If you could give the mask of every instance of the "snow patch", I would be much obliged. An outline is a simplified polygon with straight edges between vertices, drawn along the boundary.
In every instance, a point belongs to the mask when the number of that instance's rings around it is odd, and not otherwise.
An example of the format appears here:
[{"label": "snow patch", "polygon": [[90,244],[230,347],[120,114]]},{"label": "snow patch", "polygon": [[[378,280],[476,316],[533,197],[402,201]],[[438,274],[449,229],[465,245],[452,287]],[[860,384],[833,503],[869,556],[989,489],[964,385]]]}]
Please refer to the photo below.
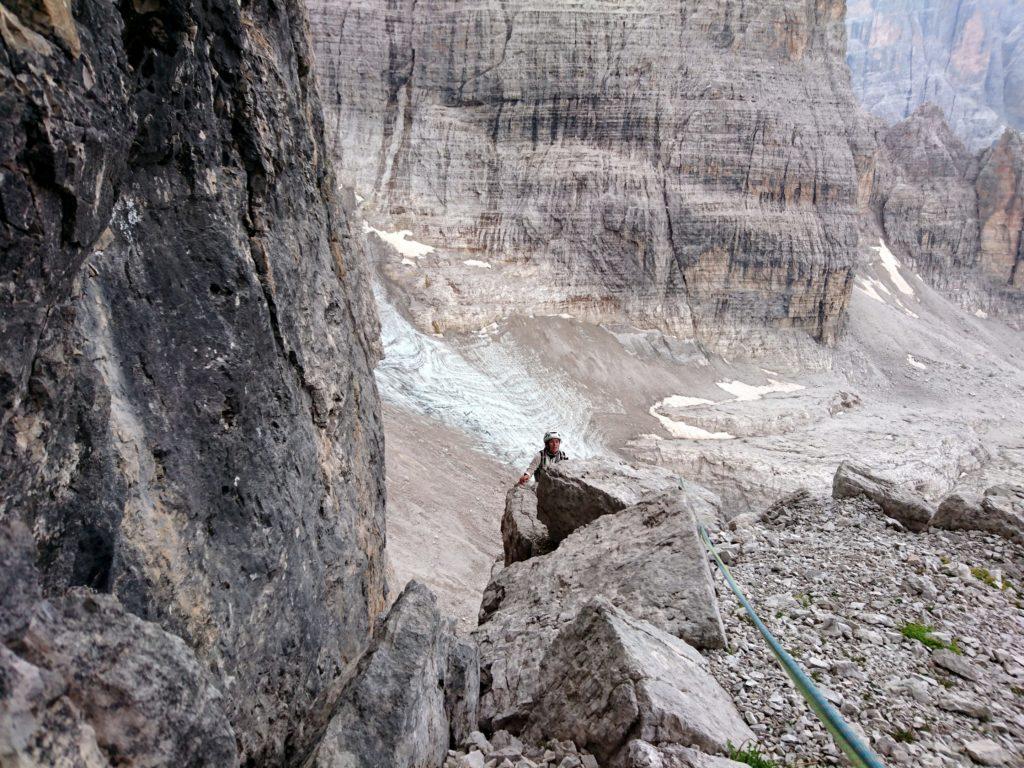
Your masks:
[{"label": "snow patch", "polygon": [[769,384],[761,386],[747,384],[738,380],[719,382],[715,385],[734,396],[736,401],[753,401],[761,399],[764,395],[777,392],[793,392],[805,389],[802,385],[769,379]]},{"label": "snow patch", "polygon": [[878,247],[870,247],[878,253],[883,267],[886,269],[893,284],[902,294],[909,296],[916,296],[915,292],[913,288],[902,275],[900,271],[901,264],[892,253],[881,238]]},{"label": "snow patch", "polygon": [[364,220],[363,227],[364,234],[372,232],[386,242],[404,257],[419,258],[435,251],[435,247],[409,239],[412,230],[401,230],[394,232],[388,232],[376,229]]},{"label": "snow patch", "polygon": [[472,259],[463,260],[463,264],[473,267],[484,268],[490,269],[491,265],[488,263],[483,261]]},{"label": "snow patch", "polygon": [[921,370],[927,370],[928,366],[915,358],[912,354],[907,354],[907,360],[908,364],[912,366]]},{"label": "snow patch", "polygon": [[856,287],[871,298],[883,304],[887,303],[879,292],[882,291],[888,294],[889,292],[885,285],[878,280],[872,278],[858,277]]},{"label": "snow patch", "polygon": [[[658,408],[673,398],[668,398],[660,401],[649,409],[649,413],[661,422],[666,431],[674,438],[697,440],[723,440],[734,439],[734,435],[724,432],[717,432],[713,433],[671,418],[658,412]],[[684,398],[684,400],[700,400],[696,398]]]},{"label": "snow patch", "polygon": [[981,319],[986,319],[989,317],[988,313],[981,309],[977,309],[974,313],[975,316]]},{"label": "snow patch", "polygon": [[656,407],[686,408],[698,405],[715,405],[714,401],[702,398],[692,397],[680,395],[673,395],[660,400]]},{"label": "snow patch", "polygon": [[409,266],[416,267],[418,266],[415,261],[407,257],[402,259],[401,264]]}]

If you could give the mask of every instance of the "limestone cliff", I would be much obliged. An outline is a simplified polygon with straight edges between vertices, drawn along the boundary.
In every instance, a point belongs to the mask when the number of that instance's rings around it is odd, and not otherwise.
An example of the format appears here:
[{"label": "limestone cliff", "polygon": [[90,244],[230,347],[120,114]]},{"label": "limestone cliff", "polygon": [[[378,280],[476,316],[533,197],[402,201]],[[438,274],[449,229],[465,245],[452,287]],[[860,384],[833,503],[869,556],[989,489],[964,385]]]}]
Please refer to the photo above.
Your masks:
[{"label": "limestone cliff", "polygon": [[329,144],[346,180],[353,182],[370,218],[411,228],[430,248],[384,264],[385,275],[405,290],[414,319],[426,330],[468,329],[517,312],[565,312],[591,320],[633,321],[730,351],[756,355],[795,335],[830,342],[841,328],[858,240],[855,210],[869,170],[870,139],[859,130],[846,65],[843,1],[783,0],[741,5],[698,0],[637,4],[620,0],[537,3],[519,0],[393,2],[309,0]]},{"label": "limestone cliff", "polygon": [[891,124],[909,116],[925,101],[940,106],[955,132],[975,151],[988,147],[1000,135],[1004,127],[1024,128],[1024,6],[1014,0],[849,0],[847,17],[849,45],[847,56],[857,97],[869,110]]},{"label": "limestone cliff", "polygon": [[[73,587],[88,587],[113,596],[96,603],[113,618],[101,630],[120,643],[138,619],[149,620],[188,643],[156,633],[151,644],[131,653],[172,653],[189,675],[208,675],[225,712],[243,761],[274,763],[309,745],[299,721],[364,651],[372,624],[383,607],[383,454],[378,399],[372,371],[377,355],[376,322],[361,254],[344,209],[337,204],[311,72],[304,11],[296,1],[172,0],[122,2],[8,2],[0,10],[0,399],[3,405],[0,468],[0,521],[28,523],[41,583],[34,622],[70,620],[80,609]],[[72,669],[84,697],[96,695],[88,682],[97,669],[64,657],[64,668],[44,649],[30,659],[47,681]],[[22,649],[26,614],[3,639],[15,655]],[[100,751],[116,763],[118,748],[92,720]],[[138,755],[145,764],[188,763],[186,756]],[[5,585],[34,577],[22,570],[3,574]],[[88,643],[99,617],[78,623]]]},{"label": "limestone cliff", "polygon": [[947,124],[939,108],[925,103],[906,120],[880,132],[881,154],[874,178],[872,202],[888,244],[932,285],[974,313],[997,316],[1018,328],[1024,320],[1024,251],[1020,248],[1024,226],[1024,144],[1019,133],[1010,129],[988,149],[973,156]]}]

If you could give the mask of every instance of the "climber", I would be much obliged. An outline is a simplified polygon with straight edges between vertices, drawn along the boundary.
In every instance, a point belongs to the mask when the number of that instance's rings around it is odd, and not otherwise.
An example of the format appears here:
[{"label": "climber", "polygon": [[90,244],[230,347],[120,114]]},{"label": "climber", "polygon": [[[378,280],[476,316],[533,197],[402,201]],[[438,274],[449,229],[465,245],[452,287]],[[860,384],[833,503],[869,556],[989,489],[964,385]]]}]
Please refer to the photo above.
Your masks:
[{"label": "climber", "polygon": [[568,459],[567,455],[560,450],[561,438],[557,431],[551,430],[544,435],[544,448],[535,456],[528,469],[521,477],[518,482],[521,486],[528,481],[531,474],[539,480],[539,472],[549,464],[554,464]]}]

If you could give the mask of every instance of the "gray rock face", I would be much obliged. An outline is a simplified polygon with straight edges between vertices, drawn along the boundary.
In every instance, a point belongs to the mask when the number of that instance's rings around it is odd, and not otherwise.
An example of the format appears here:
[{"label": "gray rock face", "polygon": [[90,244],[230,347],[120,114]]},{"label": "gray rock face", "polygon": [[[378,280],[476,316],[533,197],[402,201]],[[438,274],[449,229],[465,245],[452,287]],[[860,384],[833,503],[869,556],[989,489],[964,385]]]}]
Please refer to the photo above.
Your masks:
[{"label": "gray rock face", "polygon": [[539,692],[539,669],[542,658],[561,627],[573,619],[581,606],[597,595],[699,648],[724,647],[724,637],[706,556],[696,531],[692,510],[681,492],[675,491],[645,500],[617,514],[608,514],[569,535],[554,552],[517,563],[497,573],[485,591],[476,636],[480,647],[481,667],[480,722],[485,729],[507,728],[516,732],[524,726],[531,703]]},{"label": "gray rock face", "polygon": [[0,63],[0,253],[0,513],[25,519],[35,536],[45,592],[53,596],[82,585],[116,595],[126,610],[182,637],[214,678],[246,761],[276,763],[309,742],[298,723],[316,700],[355,663],[383,606],[383,456],[377,394],[371,370],[377,357],[376,323],[363,260],[335,194],[310,69],[304,12],[298,3],[172,0],[157,4],[74,3],[4,6]]},{"label": "gray rock face", "polygon": [[[447,752],[450,735],[448,712],[457,709],[456,702],[446,701],[445,686],[454,637],[451,622],[439,614],[434,595],[423,584],[413,581],[408,585],[392,607],[382,628],[362,661],[354,678],[344,691],[322,738],[305,764],[309,768],[423,768],[441,765]],[[452,690],[465,689],[468,680],[465,674]]]},{"label": "gray rock face", "polygon": [[939,105],[955,132],[975,151],[989,146],[1000,134],[1005,125],[1024,130],[1024,46],[1020,32],[1024,23],[1024,7],[1013,0],[852,0],[847,4],[848,60],[855,92],[860,100],[870,111],[891,123],[907,117],[925,101]]},{"label": "gray rock face", "polygon": [[615,513],[635,504],[646,497],[685,487],[684,495],[697,520],[702,522],[717,519],[717,497],[702,487],[685,481],[668,471],[651,467],[636,467],[606,459],[564,462],[553,466],[541,474],[537,489],[537,515],[541,523],[546,526],[552,542],[558,543],[573,531],[604,515]]},{"label": "gray rock face", "polygon": [[1004,485],[987,489],[983,497],[979,498],[964,492],[953,493],[942,501],[932,521],[934,527],[952,530],[977,530],[996,534],[1024,546],[1024,486]]},{"label": "gray rock face", "polygon": [[904,121],[881,133],[882,152],[873,182],[872,203],[884,230],[886,241],[895,254],[907,260],[925,280],[970,311],[1001,317],[1013,326],[1024,322],[1024,252],[1020,249],[1024,223],[1024,142],[1017,131],[1007,131],[993,146],[974,156],[951,130],[937,107],[925,103]]},{"label": "gray rock face", "polygon": [[450,744],[454,745],[463,744],[472,732],[477,729],[478,721],[480,686],[480,675],[479,652],[475,641],[456,638],[450,647],[445,681],[445,713],[449,723]]},{"label": "gray rock face", "polygon": [[239,764],[235,736],[226,714],[227,708],[209,673],[183,641],[154,624],[127,613],[115,597],[77,588],[52,601],[43,599],[31,557],[32,539],[17,521],[0,523],[0,571],[13,589],[0,592],[0,616],[3,620],[0,654],[0,762],[5,765],[61,765],[90,766],[131,765],[233,766]]},{"label": "gray rock face", "polygon": [[634,740],[628,744],[628,755],[624,768],[740,768],[743,764],[721,757],[711,755],[686,747],[668,744],[656,746],[640,740]]},{"label": "gray rock face", "polygon": [[506,494],[506,504],[501,523],[501,529],[504,553],[504,562],[506,566],[552,550],[547,526],[538,519],[537,507],[538,501],[536,492],[528,486],[515,485]]},{"label": "gray rock face", "polygon": [[922,498],[886,479],[874,474],[867,468],[848,462],[843,462],[837,470],[833,479],[833,498],[838,499],[865,497],[879,506],[885,515],[899,522],[911,531],[926,531],[935,509]]},{"label": "gray rock face", "polygon": [[540,673],[540,694],[531,711],[526,737],[537,742],[542,738],[569,739],[593,753],[604,764],[629,764],[623,747],[632,735],[652,743],[673,743],[711,753],[724,752],[728,743],[741,744],[755,738],[733,705],[732,700],[707,671],[706,662],[694,648],[645,621],[637,620],[600,597],[582,606],[574,620],[559,632],[542,663]]},{"label": "gray rock face", "polygon": [[405,292],[415,323],[429,331],[473,329],[514,313],[563,311],[589,320],[623,320],[750,356],[809,335],[829,343],[841,329],[858,241],[854,209],[871,150],[851,117],[856,108],[845,64],[844,1],[778,0],[738,6],[713,0],[647,2],[640,14],[631,2],[546,3],[432,0],[385,4],[369,0],[344,4],[309,0],[331,149],[344,176],[367,201],[364,211],[404,227],[437,250],[405,265],[397,257],[381,265],[389,280]]}]

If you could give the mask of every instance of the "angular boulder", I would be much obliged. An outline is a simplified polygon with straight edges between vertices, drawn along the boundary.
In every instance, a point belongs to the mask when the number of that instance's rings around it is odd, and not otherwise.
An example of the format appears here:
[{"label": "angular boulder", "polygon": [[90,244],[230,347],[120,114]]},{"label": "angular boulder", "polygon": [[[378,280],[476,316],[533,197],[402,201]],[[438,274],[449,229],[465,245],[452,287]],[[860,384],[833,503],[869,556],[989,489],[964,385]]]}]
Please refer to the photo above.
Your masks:
[{"label": "angular boulder", "polygon": [[999,485],[987,489],[983,497],[978,497],[968,491],[955,491],[942,501],[932,521],[932,526],[949,530],[976,530],[994,534],[1024,546],[1024,486],[1014,485]]},{"label": "angular boulder", "polygon": [[[433,593],[419,582],[411,581],[393,605],[366,655],[361,659],[354,677],[342,693],[323,736],[305,763],[308,768],[416,768],[441,765],[446,755],[450,737],[449,712],[458,712],[458,703],[447,696],[447,679],[453,646],[455,642],[451,620],[441,617]],[[465,673],[460,684],[451,688],[452,692],[465,686],[469,673]],[[462,658],[471,665],[471,654]]]},{"label": "angular boulder", "polygon": [[537,518],[546,526],[552,542],[556,544],[573,531],[604,515],[615,513],[635,504],[648,496],[682,488],[691,499],[691,503],[699,520],[704,523],[717,521],[720,504],[715,495],[701,486],[681,480],[677,475],[662,469],[651,467],[637,467],[606,459],[591,459],[582,461],[570,461],[553,465],[541,473],[537,488]]},{"label": "angular boulder", "polygon": [[480,685],[479,652],[475,641],[456,638],[449,651],[447,669],[445,680],[445,711],[449,724],[450,745],[461,745],[477,727]]},{"label": "angular boulder", "polygon": [[505,509],[501,522],[501,529],[504,551],[504,562],[506,566],[550,551],[551,547],[547,528],[538,518],[537,509],[538,502],[536,492],[530,487],[523,485],[515,485],[507,492]]},{"label": "angular boulder", "polygon": [[480,723],[483,729],[521,730],[538,691],[540,662],[559,630],[576,616],[579,608],[597,595],[699,648],[723,648],[725,641],[709,567],[695,524],[695,502],[678,489],[645,500],[616,514],[605,515],[568,536],[555,552],[515,564],[498,572],[485,590],[478,627],[474,633],[480,645],[481,671]]},{"label": "angular boulder", "polygon": [[926,531],[934,513],[934,507],[921,497],[874,473],[862,466],[845,460],[838,468],[833,479],[833,498],[839,499],[865,497],[879,506],[885,515],[899,522],[909,530],[917,532]]},{"label": "angular boulder", "polygon": [[725,752],[729,743],[740,744],[754,738],[730,698],[708,671],[706,661],[692,646],[645,621],[636,619],[599,597],[581,607],[575,619],[559,631],[541,665],[539,694],[534,703],[526,733],[529,741],[548,739],[570,740],[594,754],[602,764],[622,765],[622,746],[633,733],[650,743],[670,743],[710,753]]}]

